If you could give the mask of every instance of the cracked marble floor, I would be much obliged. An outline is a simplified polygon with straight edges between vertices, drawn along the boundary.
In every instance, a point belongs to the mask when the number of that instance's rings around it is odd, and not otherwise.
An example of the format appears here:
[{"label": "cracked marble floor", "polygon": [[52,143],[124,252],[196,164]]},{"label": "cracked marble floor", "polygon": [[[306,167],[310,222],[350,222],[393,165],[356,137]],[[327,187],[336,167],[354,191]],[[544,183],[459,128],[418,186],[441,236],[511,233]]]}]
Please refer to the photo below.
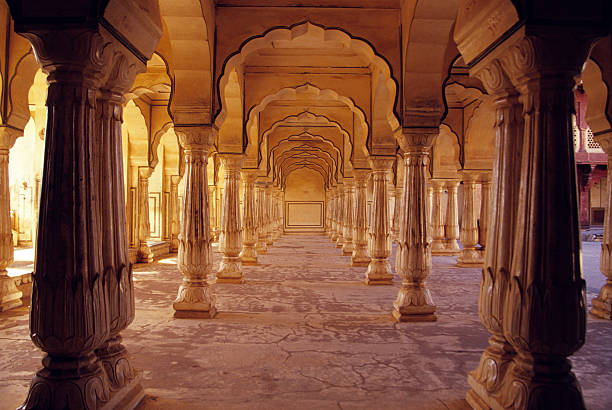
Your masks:
[{"label": "cracked marble floor", "polygon": [[[467,372],[475,368],[489,336],[476,315],[480,270],[454,267],[454,257],[435,257],[428,283],[437,306],[438,321],[434,323],[393,323],[390,313],[400,282],[397,276],[392,286],[367,286],[363,284],[365,268],[350,268],[350,261],[327,237],[320,235],[285,235],[260,258],[260,265],[242,267],[246,281],[243,285],[213,284],[219,313],[214,320],[173,319],[171,305],[182,277],[173,257],[135,268],[136,319],[123,333],[124,341],[142,375],[147,397],[141,405],[141,409],[421,409],[466,409]],[[14,408],[22,402],[35,369],[39,368],[42,354],[29,340],[27,309],[0,313],[0,408]],[[571,359],[589,409],[611,409],[612,402],[612,323],[588,316],[586,345]],[[584,243],[583,248],[584,274],[587,281],[587,298],[590,303],[604,281],[598,266],[599,243]],[[215,268],[221,256],[215,251]]]}]

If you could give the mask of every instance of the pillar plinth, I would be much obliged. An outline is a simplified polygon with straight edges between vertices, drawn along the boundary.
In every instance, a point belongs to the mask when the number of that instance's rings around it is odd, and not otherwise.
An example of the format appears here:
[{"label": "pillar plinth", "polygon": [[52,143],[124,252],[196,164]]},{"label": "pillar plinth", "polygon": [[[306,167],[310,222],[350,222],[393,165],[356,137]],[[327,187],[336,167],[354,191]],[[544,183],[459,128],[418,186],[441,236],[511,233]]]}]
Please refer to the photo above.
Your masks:
[{"label": "pillar plinth", "polygon": [[256,250],[257,254],[264,254],[267,252],[266,235],[266,218],[265,183],[260,182],[256,182],[255,187],[256,200],[257,216],[257,231]]},{"label": "pillar plinth", "polygon": [[256,169],[243,169],[244,180],[243,201],[244,212],[243,235],[243,243],[242,250],[240,254],[241,261],[243,265],[257,265],[257,254],[255,247],[257,240],[257,213],[255,195],[255,189]]},{"label": "pillar plinth", "polygon": [[459,238],[458,207],[458,192],[459,180],[445,180],[445,187],[447,190],[447,197],[446,220],[444,230],[445,234],[443,254],[450,255],[459,255],[460,249],[458,242]]},{"label": "pillar plinth", "polygon": [[12,264],[14,260],[14,254],[10,215],[10,197],[9,170],[8,166],[9,160],[9,150],[14,144],[16,139],[21,133],[17,130],[12,129],[5,127],[0,127],[0,312],[8,310],[22,305],[21,298],[23,293],[16,287],[14,278],[9,278],[6,268]]},{"label": "pillar plinth", "polygon": [[343,240],[344,238],[342,249],[344,255],[352,255],[354,250],[353,237],[354,223],[355,203],[354,199],[355,189],[355,182],[351,179],[345,179],[345,198],[344,205],[345,209],[344,216],[345,214],[343,229]]},{"label": "pillar plinth", "polygon": [[438,129],[424,129],[417,133],[412,130],[410,134],[403,134],[400,143],[404,151],[405,165],[404,191],[398,244],[396,264],[396,270],[402,279],[402,285],[394,304],[393,317],[397,322],[414,321],[436,321],[435,313],[436,307],[425,281],[431,270],[431,249],[429,241],[426,201],[427,195],[427,178],[428,152],[438,132]]},{"label": "pillar plinth", "polygon": [[389,207],[387,187],[387,178],[391,171],[394,160],[394,157],[376,157],[372,156],[370,160],[373,178],[373,192],[372,219],[369,232],[369,243],[370,247],[369,251],[371,258],[366,274],[365,284],[370,285],[391,285],[393,278],[392,270],[388,260],[391,251],[391,242],[389,226]]},{"label": "pillar plinth", "polygon": [[461,170],[460,175],[463,182],[463,207],[460,237],[461,243],[463,247],[457,259],[457,266],[464,267],[481,267],[483,263],[482,254],[476,247],[478,243],[478,218],[476,208],[476,187],[479,176],[478,171]]},{"label": "pillar plinth", "polygon": [[152,172],[152,169],[148,167],[139,167],[138,172],[138,240],[137,261],[143,263],[149,263],[153,261],[153,254],[148,244],[151,230],[150,226],[149,207],[149,196],[148,192],[149,178]]},{"label": "pillar plinth", "polygon": [[355,208],[356,210],[355,215],[354,232],[353,236],[354,248],[352,255],[352,266],[368,266],[371,260],[367,250],[368,241],[367,238],[368,233],[367,230],[367,179],[371,171],[369,170],[354,170],[355,180],[355,197],[356,201]]},{"label": "pillar plinth", "polygon": [[432,204],[431,213],[432,241],[431,246],[432,250],[432,254],[437,255],[445,254],[444,231],[444,215],[442,203],[444,188],[444,180],[436,179],[429,179],[432,187]]},{"label": "pillar plinth", "polygon": [[240,184],[240,170],[244,161],[243,154],[219,154],[222,163],[225,169],[224,184],[224,193],[221,217],[222,240],[219,245],[219,251],[224,253],[219,268],[216,274],[216,279],[217,283],[234,283],[238,284],[243,282],[243,275],[241,269],[241,262],[240,253],[242,249],[242,227],[240,211],[239,186]]},{"label": "pillar plinth", "polygon": [[177,297],[173,304],[175,318],[212,318],[215,314],[214,298],[206,278],[212,269],[211,236],[208,197],[207,158],[213,141],[212,130],[208,127],[174,127],[180,142],[185,151],[184,196],[181,224],[181,233],[179,237],[179,249],[177,259],[179,271],[185,276],[179,289]]}]

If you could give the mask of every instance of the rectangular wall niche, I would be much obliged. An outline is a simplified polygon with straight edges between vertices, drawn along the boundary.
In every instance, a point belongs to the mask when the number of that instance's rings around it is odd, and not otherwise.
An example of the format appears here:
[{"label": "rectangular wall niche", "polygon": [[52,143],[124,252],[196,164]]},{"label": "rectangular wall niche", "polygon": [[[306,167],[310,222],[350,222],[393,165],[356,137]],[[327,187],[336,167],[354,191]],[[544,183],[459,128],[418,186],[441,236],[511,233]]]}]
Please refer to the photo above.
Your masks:
[{"label": "rectangular wall niche", "polygon": [[322,231],[324,228],[324,201],[290,201],[285,203],[285,230],[291,232],[303,232]]}]

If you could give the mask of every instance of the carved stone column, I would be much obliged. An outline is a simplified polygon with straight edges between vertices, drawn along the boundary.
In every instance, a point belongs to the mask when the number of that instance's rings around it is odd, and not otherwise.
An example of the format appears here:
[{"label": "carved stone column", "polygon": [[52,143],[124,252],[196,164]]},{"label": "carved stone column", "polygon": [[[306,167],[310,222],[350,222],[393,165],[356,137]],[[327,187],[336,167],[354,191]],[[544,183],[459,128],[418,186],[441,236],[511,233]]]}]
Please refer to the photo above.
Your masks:
[{"label": "carved stone column", "polygon": [[496,110],[496,149],[492,174],[492,183],[490,203],[490,211],[487,215],[486,225],[490,225],[492,229],[487,231],[487,241],[489,245],[485,250],[485,256],[480,285],[479,302],[479,317],[490,333],[489,345],[483,353],[477,369],[469,373],[468,382],[471,388],[467,395],[467,400],[473,408],[482,409],[488,408],[505,394],[502,384],[515,352],[503,334],[504,308],[508,284],[510,280],[510,266],[514,249],[509,245],[514,235],[516,206],[519,193],[518,181],[520,172],[520,149],[523,132],[522,108],[517,93],[511,85],[498,61],[479,64],[473,71],[482,81],[490,95],[495,98],[494,103]]},{"label": "carved stone column", "polygon": [[14,260],[12,231],[11,227],[10,210],[10,195],[9,170],[8,166],[9,158],[9,150],[14,144],[18,136],[23,133],[18,130],[6,127],[1,127],[0,130],[0,312],[14,308],[22,305],[21,298],[23,293],[17,289],[14,278],[9,278],[6,268],[12,264]]},{"label": "carved stone column", "polygon": [[152,172],[152,169],[148,167],[139,167],[138,172],[138,249],[137,254],[138,262],[148,263],[153,261],[153,255],[148,243],[150,236],[151,228],[150,228],[149,205],[148,180]]},{"label": "carved stone column", "polygon": [[273,240],[276,241],[281,237],[281,231],[279,219],[279,197],[278,195],[279,191],[277,187],[274,187],[272,191],[272,199],[273,221],[274,221],[273,226]]},{"label": "carved stone column", "polygon": [[344,240],[342,249],[344,255],[352,255],[354,249],[353,236],[355,213],[355,203],[354,199],[355,191],[355,180],[349,178],[345,180],[345,218],[343,228],[343,238]]},{"label": "carved stone column", "polygon": [[170,176],[171,183],[170,188],[171,228],[170,237],[170,248],[171,252],[178,252],[178,236],[180,232],[180,223],[179,210],[180,206],[179,202],[178,187],[181,177],[177,175]]},{"label": "carved stone column", "polygon": [[486,248],[486,244],[488,225],[488,221],[490,209],[491,174],[490,171],[486,173],[481,173],[481,177],[480,181],[481,185],[481,205],[480,212],[479,235],[479,243],[480,247],[479,251],[483,253]]},{"label": "carved stone column", "polygon": [[371,248],[369,250],[371,261],[366,272],[366,276],[365,283],[369,285],[391,285],[393,276],[388,259],[391,252],[391,245],[389,225],[389,206],[387,190],[387,178],[391,170],[394,159],[389,157],[378,157],[372,156],[370,160],[373,178],[373,190],[372,221],[369,232],[370,239],[369,243]]},{"label": "carved stone column", "polygon": [[239,186],[240,186],[240,170],[242,167],[244,159],[242,154],[219,154],[223,165],[225,169],[224,180],[224,190],[223,203],[221,209],[221,228],[223,232],[223,241],[219,243],[219,251],[224,253],[219,268],[216,275],[218,283],[243,283],[243,276],[241,270],[241,266],[240,253],[242,249],[242,227],[240,211]]},{"label": "carved stone column", "polygon": [[444,210],[442,206],[442,201],[444,190],[444,180],[436,179],[430,179],[432,187],[432,206],[431,210],[432,242],[431,246],[432,248],[432,254],[437,255],[445,253],[444,233]]},{"label": "carved stone column", "polygon": [[610,214],[612,201],[612,158],[610,154],[612,151],[612,135],[607,134],[597,137],[597,140],[608,155],[607,180],[607,205],[605,209],[604,224],[604,237],[601,245],[600,264],[600,269],[602,273],[606,278],[606,282],[600,291],[598,297],[592,300],[592,305],[591,314],[601,318],[611,320],[612,318],[612,255],[611,222]]},{"label": "carved stone column", "polygon": [[335,242],[338,237],[338,232],[337,228],[338,224],[338,187],[333,187],[332,190],[331,216],[331,237],[330,235],[331,240]]},{"label": "carved stone column", "polygon": [[261,182],[256,182],[255,187],[256,200],[257,214],[257,233],[256,250],[258,254],[264,254],[267,252],[266,235],[266,219],[265,214],[266,210],[265,201],[265,183]]},{"label": "carved stone column", "polygon": [[479,176],[477,172],[462,170],[459,175],[463,181],[463,207],[461,228],[460,237],[461,243],[463,247],[461,250],[457,260],[457,265],[461,267],[478,267],[482,266],[483,261],[481,257],[482,254],[476,248],[478,241],[478,221],[476,209],[476,187]]},{"label": "carved stone column", "polygon": [[128,351],[122,344],[121,332],[133,321],[135,314],[134,291],[132,276],[132,264],[129,262],[124,186],[121,124],[124,100],[123,95],[130,87],[136,74],[135,70],[128,65],[127,61],[117,58],[117,72],[125,71],[123,76],[111,76],[100,93],[97,103],[101,112],[98,127],[100,141],[98,145],[100,165],[98,180],[102,218],[102,259],[104,274],[103,282],[108,298],[108,311],[110,323],[110,335],[104,344],[96,350],[96,354],[106,372],[115,401],[138,403],[144,396],[144,391],[140,384],[140,377],[133,367]]},{"label": "carved stone column", "polygon": [[444,254],[449,255],[458,255],[460,251],[458,243],[459,235],[458,210],[458,192],[459,180],[448,180],[444,183],[448,193],[447,198],[446,220],[445,227]]},{"label": "carved stone column", "polygon": [[272,209],[273,205],[272,192],[272,188],[270,184],[266,184],[264,191],[265,209],[264,216],[265,214],[265,230],[266,246],[272,246],[274,241],[273,236],[273,222]]},{"label": "carved stone column", "polygon": [[355,217],[353,238],[354,248],[352,255],[352,266],[368,266],[371,260],[367,250],[368,243],[367,236],[368,235],[367,228],[367,179],[371,171],[369,170],[354,170],[355,180],[355,197],[356,201],[355,208]]},{"label": "carved stone column", "polygon": [[398,181],[395,190],[395,195],[394,210],[392,228],[393,239],[396,241],[399,241],[401,223],[402,201],[403,191],[403,187],[401,186],[402,182]]},{"label": "carved stone column", "polygon": [[436,321],[435,305],[425,281],[431,270],[431,249],[429,241],[426,204],[428,153],[434,140],[438,133],[438,129],[422,129],[418,131],[411,129],[410,133],[404,133],[401,138],[400,143],[404,151],[405,165],[404,192],[400,234],[397,251],[399,255],[396,260],[396,270],[402,279],[402,286],[394,303],[393,317],[397,321]]},{"label": "carved stone column", "polygon": [[430,229],[428,229],[428,233],[431,238],[433,229],[432,224],[432,218],[433,196],[433,187],[431,184],[431,179],[429,179],[427,186],[427,220],[430,227]]},{"label": "carved stone column", "polygon": [[[550,27],[538,29],[537,35],[528,35],[522,27],[499,46],[498,56],[505,71],[520,95],[524,125],[519,147],[521,153],[519,179],[519,194],[515,203],[507,204],[505,196],[503,207],[516,205],[513,223],[514,229],[511,245],[513,251],[503,313],[503,335],[517,353],[504,377],[499,397],[488,395],[482,401],[498,406],[521,408],[584,408],[581,391],[567,358],[583,345],[586,331],[585,286],[581,273],[578,205],[571,120],[574,80],[587,56],[591,44],[578,32]],[[488,240],[489,247],[498,245]]]},{"label": "carved stone column", "polygon": [[[106,76],[119,72],[119,80],[132,80],[137,71],[144,69],[144,64],[122,48],[106,31],[89,28],[55,31],[51,28],[23,33],[31,42],[38,60],[48,77],[46,150],[42,184],[30,320],[30,333],[33,343],[44,351],[43,367],[33,379],[23,408],[76,408],[91,409],[130,406],[123,399],[124,386],[132,380],[133,373],[129,363],[115,361],[111,354],[125,357],[118,335],[132,320],[134,303],[131,284],[131,270],[128,265],[120,135],[121,99],[117,94],[104,92],[101,100],[96,99]],[[95,350],[100,349],[101,358],[96,357]],[[139,393],[134,390],[135,398],[137,404]]]},{"label": "carved stone column", "polygon": [[324,231],[326,235],[329,235],[330,229],[330,191],[328,188],[325,192],[325,222]]},{"label": "carved stone column", "polygon": [[343,183],[340,183],[337,189],[338,191],[336,207],[337,211],[337,232],[336,247],[341,248],[343,245],[344,240],[343,235],[343,229],[345,221],[345,196],[344,194],[345,188]]},{"label": "carved stone column", "polygon": [[279,221],[279,230],[281,237],[284,233],[284,193],[281,187],[279,187],[278,196]]},{"label": "carved stone column", "polygon": [[219,238],[219,230],[217,224],[217,216],[216,201],[217,185],[208,185],[209,212],[210,218],[210,225],[211,237],[213,241],[217,241]]},{"label": "carved stone column", "polygon": [[243,238],[243,244],[240,256],[243,265],[257,265],[257,254],[255,249],[255,245],[257,241],[257,212],[255,196],[255,189],[256,169],[243,169],[242,172],[244,176],[243,205],[244,209]]},{"label": "carved stone column", "polygon": [[179,269],[184,276],[183,282],[179,289],[177,297],[173,304],[175,318],[212,318],[215,314],[214,298],[206,278],[212,269],[212,260],[210,224],[208,197],[207,159],[213,143],[212,129],[206,126],[180,127],[175,126],[175,131],[185,152],[184,199],[181,223],[181,233],[179,237],[179,248],[177,260]]}]

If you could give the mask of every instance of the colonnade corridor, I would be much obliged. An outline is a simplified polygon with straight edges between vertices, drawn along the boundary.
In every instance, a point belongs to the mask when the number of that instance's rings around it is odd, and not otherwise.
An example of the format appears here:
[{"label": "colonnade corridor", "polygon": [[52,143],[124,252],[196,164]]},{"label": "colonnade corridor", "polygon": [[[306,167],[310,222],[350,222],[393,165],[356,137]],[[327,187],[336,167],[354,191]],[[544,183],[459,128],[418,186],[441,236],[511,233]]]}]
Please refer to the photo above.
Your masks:
[{"label": "colonnade corridor", "polygon": [[[454,256],[434,256],[432,270],[427,282],[436,301],[438,321],[423,323],[395,323],[391,315],[392,305],[401,283],[396,273],[391,286],[365,286],[364,280],[365,267],[351,267],[349,258],[324,234],[284,234],[259,257],[259,265],[242,267],[244,284],[213,284],[218,314],[211,320],[173,318],[172,301],[181,278],[174,256],[151,263],[136,265],[134,271],[136,313],[134,322],[123,332],[124,344],[133,357],[134,366],[141,372],[146,397],[138,409],[354,409],[468,409],[465,394],[469,387],[465,375],[475,368],[489,336],[477,315],[480,268],[458,268]],[[29,339],[27,307],[0,313],[0,332],[0,408],[15,408],[22,403],[31,380],[31,370],[39,365],[42,354]],[[612,366],[612,334],[608,322],[588,315],[586,345],[571,359],[588,409],[612,409],[612,382],[609,377]],[[601,278],[598,266],[600,242],[583,243],[584,270],[588,301],[598,294]],[[212,273],[216,272],[221,256],[214,243]],[[389,261],[393,263],[396,248],[394,244]]]}]

